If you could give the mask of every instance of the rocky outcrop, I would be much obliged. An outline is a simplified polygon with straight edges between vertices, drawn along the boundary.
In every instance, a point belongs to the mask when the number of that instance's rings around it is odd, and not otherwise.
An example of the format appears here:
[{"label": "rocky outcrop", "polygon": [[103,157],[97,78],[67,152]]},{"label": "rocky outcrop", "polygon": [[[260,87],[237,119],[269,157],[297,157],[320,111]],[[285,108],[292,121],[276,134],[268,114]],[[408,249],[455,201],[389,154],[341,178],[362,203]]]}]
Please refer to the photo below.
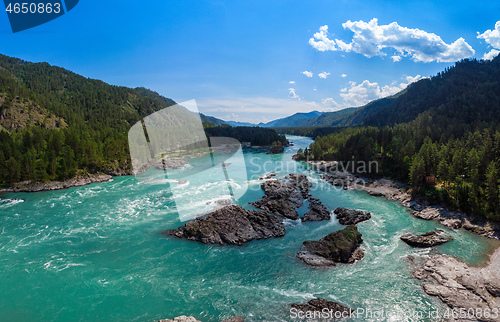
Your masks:
[{"label": "rocky outcrop", "polygon": [[420,235],[406,234],[400,237],[404,242],[411,246],[423,248],[436,246],[447,242],[453,240],[451,237],[444,235],[444,230],[437,229]]},{"label": "rocky outcrop", "polygon": [[346,171],[333,171],[332,172],[330,168],[328,174],[324,174],[319,177],[332,185],[336,187],[341,187],[345,190],[349,190],[360,189],[364,186],[364,181],[360,178]]},{"label": "rocky outcrop", "polygon": [[297,315],[301,310],[301,316],[308,316],[312,317],[316,316],[320,316],[319,313],[328,312],[329,317],[341,316],[348,317],[353,311],[352,309],[341,304],[334,302],[321,298],[316,298],[309,301],[305,304],[291,304],[291,308],[296,310]]},{"label": "rocky outcrop", "polygon": [[330,220],[330,212],[327,207],[324,206],[319,200],[320,199],[310,197],[309,200],[309,205],[308,207],[310,210],[302,216],[301,220],[304,222],[307,221],[315,221]]},{"label": "rocky outcrop", "polygon": [[281,219],[261,211],[251,210],[246,210],[242,207],[238,205],[230,205],[216,210],[210,213],[205,217],[196,219],[188,222],[184,226],[177,229],[164,231],[163,234],[180,238],[187,238],[188,240],[197,241],[207,244],[221,244],[242,245],[254,239],[261,239],[284,236],[285,229]]},{"label": "rocky outcrop", "polygon": [[302,206],[301,195],[295,186],[288,182],[284,182],[281,180],[270,180],[262,183],[261,187],[264,191],[265,195],[261,200],[250,203],[255,207],[274,214],[278,216],[294,220],[300,218],[296,209]]},{"label": "rocky outcrop", "polygon": [[295,189],[299,190],[302,196],[302,198],[306,199],[311,196],[310,195],[310,188],[312,187],[312,183],[308,180],[307,176],[303,174],[289,174],[286,178],[292,185]]},{"label": "rocky outcrop", "polygon": [[372,217],[371,216],[370,212],[366,212],[362,211],[348,209],[341,207],[334,209],[334,213],[336,214],[336,218],[338,219],[340,224],[345,225],[355,225],[359,223],[370,219]]},{"label": "rocky outcrop", "polygon": [[57,190],[64,189],[72,187],[84,186],[92,183],[96,183],[108,181],[112,179],[111,175],[103,174],[89,174],[85,175],[81,175],[74,178],[63,181],[52,181],[44,183],[41,182],[25,181],[13,184],[12,188],[4,189],[2,191],[17,192],[35,192]]},{"label": "rocky outcrop", "polygon": [[[334,232],[322,238],[318,241],[305,241],[302,246],[296,257],[307,264],[314,267],[335,266],[336,262],[346,263],[353,262],[351,258],[359,246],[362,241],[362,234],[358,232],[357,228],[354,224],[339,231]],[[355,255],[358,259],[360,257],[359,252]]]},{"label": "rocky outcrop", "polygon": [[466,321],[498,321],[498,315],[492,314],[495,309],[500,313],[500,269],[500,251],[498,250],[491,256],[489,264],[485,267],[470,267],[465,263],[453,257],[445,255],[438,255],[432,256],[424,263],[423,267],[417,268],[414,272],[414,276],[424,281],[423,286],[424,291],[429,295],[438,297],[452,309],[455,309],[459,314],[461,310],[466,312],[490,312],[489,316],[476,314],[468,316]]}]

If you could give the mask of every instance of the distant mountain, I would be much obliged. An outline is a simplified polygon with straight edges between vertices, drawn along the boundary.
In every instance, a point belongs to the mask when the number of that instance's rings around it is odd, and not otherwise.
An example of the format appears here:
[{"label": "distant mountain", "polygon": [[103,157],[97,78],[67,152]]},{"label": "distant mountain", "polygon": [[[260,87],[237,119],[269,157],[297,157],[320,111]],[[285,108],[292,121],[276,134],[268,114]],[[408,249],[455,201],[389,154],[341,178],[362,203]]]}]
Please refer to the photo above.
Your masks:
[{"label": "distant mountain", "polygon": [[348,108],[333,112],[326,112],[319,115],[314,118],[309,119],[309,120],[300,126],[307,127],[332,127],[345,126],[348,121],[350,116],[354,114],[357,108]]},{"label": "distant mountain", "polygon": [[308,126],[304,125],[325,113],[316,111],[305,113],[297,113],[287,117],[274,120],[267,123],[262,122],[257,124],[247,122],[229,121],[220,120],[215,118],[214,119],[226,124],[236,127],[240,126],[249,127],[297,127]]},{"label": "distant mountain", "polygon": [[205,115],[199,112],[202,123],[203,122],[208,122],[212,123],[217,126],[223,125],[224,124],[228,124],[228,123],[224,121],[214,117]]},{"label": "distant mountain", "polygon": [[311,120],[314,119],[323,114],[323,112],[315,111],[305,113],[296,113],[290,116],[272,121],[267,123],[260,123],[257,125],[264,127],[301,127]]},{"label": "distant mountain", "polygon": [[230,121],[226,121],[220,120],[224,123],[234,127],[244,126],[245,127],[250,127],[261,126],[253,123],[244,122]]}]

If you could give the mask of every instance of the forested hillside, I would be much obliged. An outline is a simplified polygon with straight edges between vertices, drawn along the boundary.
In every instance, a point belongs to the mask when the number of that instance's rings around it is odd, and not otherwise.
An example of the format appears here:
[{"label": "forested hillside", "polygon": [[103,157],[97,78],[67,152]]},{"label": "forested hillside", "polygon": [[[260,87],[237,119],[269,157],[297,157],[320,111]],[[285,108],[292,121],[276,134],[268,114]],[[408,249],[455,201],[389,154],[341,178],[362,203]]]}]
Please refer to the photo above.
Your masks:
[{"label": "forested hillside", "polygon": [[[364,124],[386,125],[409,119],[410,121],[391,126],[347,128],[337,133],[317,138],[310,148],[302,154],[302,158],[320,160],[365,161],[380,160],[380,173],[371,175],[388,175],[412,184],[416,191],[434,200],[445,202],[458,209],[477,216],[500,220],[500,192],[499,188],[500,154],[500,56],[492,61],[463,61],[441,73],[431,79],[420,81],[409,88],[406,93],[365,118]],[[438,185],[429,184],[435,176]]]},{"label": "forested hillside", "polygon": [[[61,68],[52,66],[46,63],[31,63],[0,55],[0,123],[2,127],[0,134],[0,182],[15,182],[27,179],[42,181],[54,179],[66,179],[74,176],[78,172],[91,172],[126,173],[130,170],[127,137],[127,130],[141,118],[173,103],[171,100],[160,100],[144,89],[139,90],[109,85],[101,81],[89,79]],[[28,118],[24,123],[22,116],[31,113],[36,109],[39,115],[38,119]]]},{"label": "forested hillside", "polygon": [[231,137],[236,139],[242,142],[249,142],[255,146],[271,146],[275,142],[279,142],[283,145],[287,145],[289,143],[284,135],[279,135],[276,130],[272,129],[263,128],[257,127],[245,127],[241,126],[237,127],[232,127],[226,124],[218,126],[206,126],[205,131],[208,136],[215,137]]},{"label": "forested hillside", "polygon": [[[134,89],[110,85],[98,80],[86,78],[64,69],[44,63],[30,63],[18,59],[0,55],[0,184],[18,182],[24,180],[46,181],[67,179],[79,174],[103,172],[114,175],[131,174],[131,168],[127,133],[131,126],[147,115],[172,105],[174,101],[144,88]],[[201,114],[201,119],[205,124],[223,125],[221,120]],[[267,140],[279,137],[273,129],[274,136],[267,133],[263,134]]]}]

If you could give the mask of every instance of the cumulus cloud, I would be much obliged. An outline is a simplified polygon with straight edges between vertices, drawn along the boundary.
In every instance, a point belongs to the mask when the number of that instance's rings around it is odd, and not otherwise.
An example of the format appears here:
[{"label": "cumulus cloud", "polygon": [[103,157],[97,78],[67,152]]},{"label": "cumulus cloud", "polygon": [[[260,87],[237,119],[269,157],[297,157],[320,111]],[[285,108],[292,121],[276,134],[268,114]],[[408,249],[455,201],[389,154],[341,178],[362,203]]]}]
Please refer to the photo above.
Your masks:
[{"label": "cumulus cloud", "polygon": [[487,53],[484,54],[483,59],[486,60],[490,60],[496,57],[500,52],[500,21],[497,21],[495,25],[495,29],[493,30],[488,30],[481,34],[478,31],[478,35],[477,38],[482,39],[484,39],[489,45],[493,47],[493,49]]},{"label": "cumulus cloud", "polygon": [[[405,57],[409,57],[417,62],[452,62],[475,55],[474,49],[462,38],[457,39],[456,41],[450,44],[445,43],[438,35],[418,29],[413,29],[399,26],[397,22],[393,22],[387,25],[378,25],[378,20],[374,17],[370,22],[358,21],[353,22],[349,20],[342,24],[343,28],[351,30],[354,34],[352,40],[348,43],[338,39],[332,40],[328,38],[328,26],[324,26],[320,27],[320,32],[314,34],[314,38],[309,39],[309,44],[318,50],[322,51],[331,50],[341,50],[347,52],[351,51],[362,54],[367,57],[380,56],[384,56],[388,55],[382,50],[389,48],[396,50],[398,54],[391,57],[394,61],[398,61]],[[333,41],[336,46],[332,46]]]},{"label": "cumulus cloud", "polygon": [[332,99],[334,98],[327,98],[322,100],[322,103],[324,106],[334,108],[339,106],[339,104],[334,100]]},{"label": "cumulus cloud", "polygon": [[398,62],[402,60],[402,57],[397,55],[393,55],[392,57],[391,55],[391,58],[394,62]]},{"label": "cumulus cloud", "polygon": [[313,73],[310,71],[305,71],[301,72],[301,73],[310,78],[313,77]]},{"label": "cumulus cloud", "polygon": [[350,88],[342,88],[340,95],[348,106],[362,106],[373,100],[393,95],[405,89],[408,85],[422,79],[429,77],[415,76],[403,76],[404,82],[395,82],[390,85],[381,86],[377,83],[364,80],[360,85],[355,82],[350,82]]},{"label": "cumulus cloud", "polygon": [[337,50],[336,44],[335,40],[332,40],[328,39],[328,25],[324,25],[319,28],[319,32],[315,33],[311,39],[310,37],[309,44],[318,50],[323,52],[326,51],[333,51]]},{"label": "cumulus cloud", "polygon": [[300,96],[296,94],[295,90],[294,88],[290,88],[288,89],[289,93],[289,97],[293,98],[294,99],[300,99]]},{"label": "cumulus cloud", "polygon": [[321,72],[323,73],[318,74],[319,77],[325,79],[331,74],[326,72]]},{"label": "cumulus cloud", "polygon": [[295,81],[290,81],[289,84],[295,84]]},{"label": "cumulus cloud", "polygon": [[489,52],[484,54],[483,57],[484,60],[491,60],[493,59],[500,54],[500,51],[495,49],[493,49]]},{"label": "cumulus cloud", "polygon": [[340,77],[344,78],[348,75],[345,74],[341,74]]}]

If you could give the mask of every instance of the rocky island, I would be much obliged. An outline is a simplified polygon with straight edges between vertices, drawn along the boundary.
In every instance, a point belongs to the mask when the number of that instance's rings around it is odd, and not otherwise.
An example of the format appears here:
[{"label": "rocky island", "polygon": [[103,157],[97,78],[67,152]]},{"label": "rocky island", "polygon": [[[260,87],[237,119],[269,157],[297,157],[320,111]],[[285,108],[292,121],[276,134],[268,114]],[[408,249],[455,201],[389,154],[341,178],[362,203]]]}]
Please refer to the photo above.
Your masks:
[{"label": "rocky island", "polygon": [[325,267],[334,266],[338,263],[351,263],[362,258],[363,256],[363,252],[359,247],[360,243],[363,241],[361,232],[360,234],[355,225],[351,225],[342,230],[331,233],[317,241],[305,241],[296,256],[300,260],[309,265],[315,267]]},{"label": "rocky island", "polygon": [[304,174],[290,174],[287,178],[286,176],[287,181],[275,179],[263,182],[261,186],[265,194],[262,199],[251,203],[255,207],[271,213],[278,216],[294,220],[298,219],[299,215],[296,209],[303,205],[302,200],[310,196],[310,188],[312,185]]},{"label": "rocky island", "polygon": [[326,207],[320,202],[318,198],[310,197],[309,196],[308,202],[309,200],[309,205],[308,207],[309,211],[303,215],[304,216],[300,219],[304,222],[307,221],[315,221],[330,220],[331,216],[330,217],[330,212],[327,207]]},{"label": "rocky island", "polygon": [[406,243],[411,246],[423,248],[436,246],[453,240],[454,239],[449,236],[444,235],[444,231],[440,229],[435,229],[437,230],[432,231],[419,235],[409,234],[405,234],[399,238]]},{"label": "rocky island", "polygon": [[341,207],[334,209],[334,213],[336,214],[336,218],[338,219],[340,224],[345,225],[355,225],[359,223],[370,219],[372,217],[371,216],[370,212],[366,212],[362,211],[348,209]]},{"label": "rocky island", "polygon": [[247,210],[238,205],[231,205],[216,210],[203,217],[190,221],[177,229],[163,231],[163,235],[173,236],[179,238],[187,238],[188,240],[197,241],[207,244],[219,244],[242,245],[254,239],[262,239],[285,236],[285,229],[282,220],[272,215],[267,214],[263,211]]}]

